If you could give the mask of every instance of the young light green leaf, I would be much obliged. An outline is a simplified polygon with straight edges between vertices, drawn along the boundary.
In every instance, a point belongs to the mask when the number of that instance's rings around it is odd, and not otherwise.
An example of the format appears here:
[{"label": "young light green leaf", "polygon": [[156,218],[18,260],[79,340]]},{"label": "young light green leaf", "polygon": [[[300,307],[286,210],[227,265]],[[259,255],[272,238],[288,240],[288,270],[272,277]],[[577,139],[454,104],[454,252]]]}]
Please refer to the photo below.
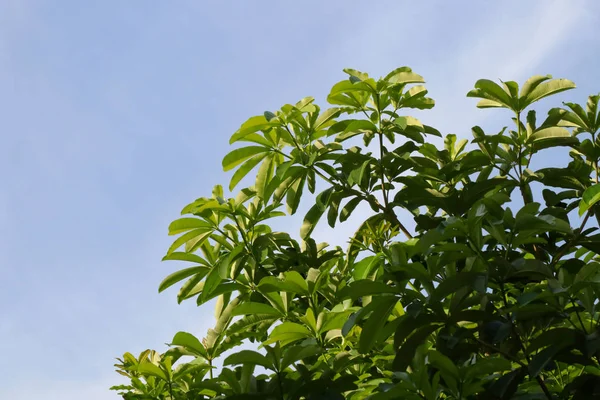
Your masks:
[{"label": "young light green leaf", "polygon": [[575,137],[566,129],[558,127],[550,127],[536,131],[527,139],[527,143],[532,144],[535,149],[539,150],[544,148],[560,146],[572,146],[580,142],[576,137]]},{"label": "young light green leaf", "polygon": [[227,154],[223,159],[222,164],[224,171],[227,171],[232,169],[236,166],[240,164],[251,157],[261,153],[267,152],[270,150],[262,146],[248,146],[242,148],[236,149]]},{"label": "young light green leaf", "polygon": [[210,230],[211,228],[210,224],[198,218],[191,218],[187,217],[185,218],[181,218],[174,221],[169,225],[169,235],[174,235],[178,234],[195,229],[201,229]]},{"label": "young light green leaf", "polygon": [[170,254],[163,257],[162,261],[172,260],[183,261],[188,261],[197,263],[206,266],[211,265],[205,259],[195,254],[183,252],[174,252]]},{"label": "young light green leaf", "polygon": [[483,98],[477,105],[478,108],[501,107],[512,109],[514,104],[509,93],[496,83],[487,79],[479,79],[475,85],[475,89],[471,90],[467,95],[467,97]]},{"label": "young light green leaf", "polygon": [[540,84],[552,78],[552,75],[535,75],[528,79],[523,85],[519,94],[519,98],[527,98],[533,90],[537,88]]},{"label": "young light green leaf", "polygon": [[564,91],[575,88],[576,86],[573,82],[567,79],[552,79],[554,80],[545,81],[540,83],[526,95],[524,99],[520,99],[521,103],[521,109],[523,109],[530,105],[534,102],[551,95]]},{"label": "young light green leaf", "polygon": [[579,204],[579,215],[582,216],[593,206],[600,200],[600,184],[595,184],[595,185],[588,187],[584,192],[581,200]]},{"label": "young light green leaf", "polygon": [[240,140],[244,139],[247,135],[255,133],[259,131],[267,130],[280,124],[277,120],[272,121],[268,121],[264,115],[259,116],[251,117],[243,124],[238,131],[233,134],[230,140],[230,144]]},{"label": "young light green leaf", "polygon": [[319,194],[316,199],[316,203],[307,213],[304,219],[300,232],[300,237],[304,239],[308,238],[316,226],[318,222],[324,213],[329,203],[333,189],[334,188],[329,188]]},{"label": "young light green leaf", "polygon": [[266,203],[267,199],[265,198],[267,191],[267,187],[271,181],[273,175],[274,169],[274,156],[267,156],[264,160],[259,169],[257,174],[256,181],[255,185],[257,193],[257,197],[265,201]]},{"label": "young light green leaf", "polygon": [[223,365],[233,365],[246,364],[259,365],[265,368],[269,369],[274,370],[272,363],[263,355],[255,351],[249,350],[241,350],[229,356],[223,361]]},{"label": "young light green leaf", "polygon": [[193,240],[198,246],[212,234],[212,231],[207,232],[205,228],[198,228],[190,231],[177,238],[170,247],[167,252],[167,256],[171,255],[174,251],[178,249],[183,245]]},{"label": "young light green leaf", "polygon": [[173,273],[168,276],[160,283],[158,291],[161,292],[178,282],[186,278],[196,274],[206,274],[210,269],[206,267],[202,266],[194,267],[187,268],[177,271]]},{"label": "young light green leaf", "polygon": [[229,186],[229,190],[233,190],[242,179],[269,154],[265,151],[264,153],[260,153],[244,162],[235,172],[231,179]]},{"label": "young light green leaf", "polygon": [[137,365],[136,370],[141,373],[150,375],[156,377],[165,381],[170,381],[167,375],[164,371],[154,364],[150,362],[143,362]]},{"label": "young light green leaf", "polygon": [[198,338],[191,334],[187,332],[178,332],[174,337],[171,343],[172,346],[180,346],[202,357],[206,357],[206,350]]},{"label": "young light green leaf", "polygon": [[262,343],[266,345],[274,343],[279,343],[282,347],[294,342],[307,338],[311,336],[311,332],[304,326],[296,323],[290,322],[285,322],[275,327],[269,336],[269,339]]}]

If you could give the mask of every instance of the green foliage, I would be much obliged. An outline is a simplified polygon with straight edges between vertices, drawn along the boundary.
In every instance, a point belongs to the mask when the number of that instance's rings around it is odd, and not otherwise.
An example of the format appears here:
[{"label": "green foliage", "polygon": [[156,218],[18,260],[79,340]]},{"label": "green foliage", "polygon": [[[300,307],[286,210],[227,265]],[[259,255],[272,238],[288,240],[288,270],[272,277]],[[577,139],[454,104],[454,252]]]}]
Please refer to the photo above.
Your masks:
[{"label": "green foliage", "polygon": [[[538,100],[575,87],[571,81],[535,75],[520,88],[517,83],[479,80],[468,96],[480,98],[479,107],[502,107],[513,113],[512,124],[491,135],[473,126],[471,143],[452,134],[435,144],[439,131],[404,113],[433,108],[421,76],[402,66],[380,80],[347,68],[348,78],[334,85],[327,99],[333,107],[322,111],[311,98],[248,119],[230,139],[240,146],[225,156],[222,167],[233,172],[230,190],[251,174],[255,174],[254,186],[243,188],[235,198],[227,198],[221,186],[215,187],[211,197],[197,199],[182,210],[182,217],[170,225],[169,234],[178,235],[164,259],[191,263],[163,280],[158,291],[180,283],[178,302],[194,298],[198,305],[216,299],[216,324],[202,340],[187,332],[176,333],[166,354],[146,350],[137,358],[127,352],[116,367],[131,383],[113,388],[126,399],[531,399],[592,399],[600,393],[600,330],[599,321],[600,265],[599,202],[600,116],[598,112],[599,96],[591,96],[585,106],[571,103],[551,110],[541,124],[531,106]],[[332,227],[347,220],[361,204],[372,210],[343,248],[314,242],[314,227],[327,223]],[[288,233],[272,231],[268,221],[273,218],[296,213],[302,200],[312,202],[300,228],[299,241]],[[552,147],[563,149],[567,165],[533,170],[532,157]],[[243,343],[255,343],[256,350],[237,348]]]}]

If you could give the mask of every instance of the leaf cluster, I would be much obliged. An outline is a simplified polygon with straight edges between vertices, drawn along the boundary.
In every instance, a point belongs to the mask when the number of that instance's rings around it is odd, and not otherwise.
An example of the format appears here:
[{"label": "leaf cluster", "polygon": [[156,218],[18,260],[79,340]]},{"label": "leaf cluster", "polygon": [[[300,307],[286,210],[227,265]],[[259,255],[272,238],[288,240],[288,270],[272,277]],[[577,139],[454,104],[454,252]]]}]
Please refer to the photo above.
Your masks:
[{"label": "leaf cluster", "polygon": [[[360,71],[345,69],[348,78],[334,85],[326,99],[332,108],[322,110],[311,97],[249,119],[230,137],[237,147],[223,158],[223,169],[234,171],[228,189],[233,190],[246,180],[252,183],[229,199],[220,185],[214,188],[211,197],[200,198],[183,208],[181,217],[170,224],[168,233],[177,237],[164,258],[190,264],[163,279],[159,291],[179,284],[178,302],[193,300],[200,306],[214,299],[216,323],[203,339],[185,331],[176,333],[164,355],[149,350],[136,357],[127,352],[115,367],[131,384],[114,387],[125,399],[514,399],[591,399],[600,397],[600,333],[598,301],[600,290],[599,178],[600,138],[599,96],[590,96],[585,106],[567,102],[539,120],[532,106],[539,100],[576,87],[570,80],[535,75],[523,84],[479,80],[467,96],[481,99],[477,106],[509,109],[513,118],[495,134],[473,126],[471,142],[451,134],[445,135],[408,114],[411,109],[427,110],[434,106],[421,76],[404,66],[377,80]],[[314,241],[314,228],[325,223],[332,227],[345,222],[361,204],[372,210],[343,248]],[[297,213],[301,201],[310,202],[298,236],[272,230],[270,219]],[[551,148],[563,149],[567,165],[536,169],[532,160]],[[239,350],[239,345],[253,343],[256,350]]]}]

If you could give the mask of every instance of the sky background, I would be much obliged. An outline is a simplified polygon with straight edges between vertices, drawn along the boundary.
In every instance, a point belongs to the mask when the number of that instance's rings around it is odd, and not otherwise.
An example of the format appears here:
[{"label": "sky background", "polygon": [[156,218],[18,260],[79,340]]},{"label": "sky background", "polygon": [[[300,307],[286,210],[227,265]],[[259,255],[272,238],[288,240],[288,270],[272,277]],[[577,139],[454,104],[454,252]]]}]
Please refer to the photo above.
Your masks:
[{"label": "sky background", "polygon": [[[421,119],[443,131],[468,138],[473,124],[495,131],[507,123],[507,113],[479,110],[464,96],[478,78],[524,81],[528,76],[547,73],[575,81],[579,89],[558,96],[552,106],[563,100],[584,102],[588,94],[600,92],[600,2],[592,0],[469,1],[376,1],[374,5],[357,1],[52,1],[0,0],[0,308],[0,399],[91,400],[117,399],[107,388],[120,381],[113,369],[114,358],[126,351],[137,353],[147,348],[162,349],[179,329],[202,336],[213,323],[212,307],[197,308],[193,302],[176,305],[176,289],[157,295],[158,283],[179,265],[159,262],[173,238],[167,236],[167,226],[191,200],[210,194],[213,184],[227,184],[230,176],[221,171],[221,158],[229,151],[228,138],[247,118],[312,95],[322,102],[333,83],[346,78],[341,70],[347,66],[379,76],[406,64],[425,77],[437,107]],[[319,236],[332,242],[351,230],[352,222],[335,231],[319,230]],[[300,228],[299,216],[285,222],[293,231]]]}]

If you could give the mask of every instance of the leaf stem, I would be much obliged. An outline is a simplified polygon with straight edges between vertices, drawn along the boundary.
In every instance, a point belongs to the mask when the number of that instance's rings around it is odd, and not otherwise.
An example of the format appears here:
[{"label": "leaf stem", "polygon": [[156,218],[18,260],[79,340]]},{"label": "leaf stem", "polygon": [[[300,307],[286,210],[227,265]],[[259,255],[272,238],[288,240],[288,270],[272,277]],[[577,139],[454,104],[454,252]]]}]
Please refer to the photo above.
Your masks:
[{"label": "leaf stem", "polygon": [[571,249],[579,239],[591,214],[591,210],[588,210],[577,232],[573,238],[563,246],[561,250],[554,256],[549,266],[552,267],[567,253],[567,251]]}]

